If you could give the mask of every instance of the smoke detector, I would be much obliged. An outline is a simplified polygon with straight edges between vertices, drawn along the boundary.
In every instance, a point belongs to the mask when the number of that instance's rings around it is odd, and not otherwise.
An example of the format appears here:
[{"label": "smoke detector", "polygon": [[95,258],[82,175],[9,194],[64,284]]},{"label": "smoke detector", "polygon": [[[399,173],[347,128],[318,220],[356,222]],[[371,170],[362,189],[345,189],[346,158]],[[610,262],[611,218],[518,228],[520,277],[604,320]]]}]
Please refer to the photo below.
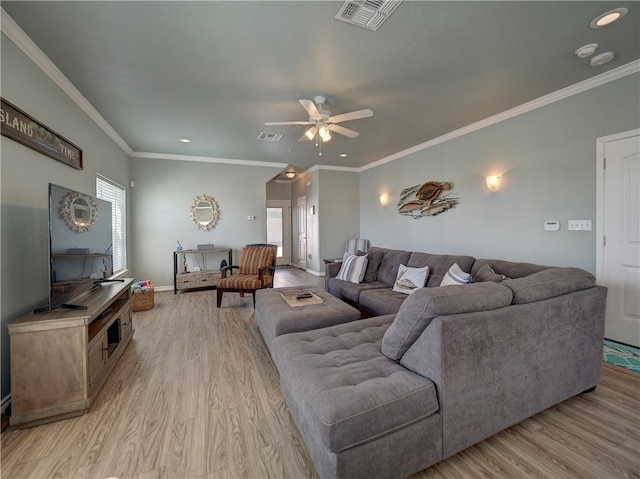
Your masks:
[{"label": "smoke detector", "polygon": [[582,46],[574,53],[580,58],[587,58],[595,53],[596,49],[598,48],[598,44],[596,43],[593,43]]},{"label": "smoke detector", "polygon": [[613,60],[614,58],[614,52],[610,51],[609,51],[597,55],[592,58],[591,57],[590,64],[592,66],[599,66],[607,63]]}]

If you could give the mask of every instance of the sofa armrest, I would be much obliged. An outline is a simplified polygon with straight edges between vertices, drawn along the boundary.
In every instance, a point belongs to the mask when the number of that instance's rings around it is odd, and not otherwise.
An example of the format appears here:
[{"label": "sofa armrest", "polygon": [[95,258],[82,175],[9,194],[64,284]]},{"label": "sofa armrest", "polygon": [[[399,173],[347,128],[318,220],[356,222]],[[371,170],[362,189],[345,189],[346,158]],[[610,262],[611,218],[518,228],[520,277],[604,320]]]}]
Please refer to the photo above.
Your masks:
[{"label": "sofa armrest", "polygon": [[332,278],[337,276],[339,272],[342,265],[342,261],[336,262],[325,263],[325,290],[329,291],[328,290],[328,281]]},{"label": "sofa armrest", "polygon": [[531,303],[513,305],[495,310],[436,317],[400,360],[403,366],[428,378],[436,384],[443,421],[443,459],[560,402],[599,384],[602,365],[606,287],[595,287]]}]

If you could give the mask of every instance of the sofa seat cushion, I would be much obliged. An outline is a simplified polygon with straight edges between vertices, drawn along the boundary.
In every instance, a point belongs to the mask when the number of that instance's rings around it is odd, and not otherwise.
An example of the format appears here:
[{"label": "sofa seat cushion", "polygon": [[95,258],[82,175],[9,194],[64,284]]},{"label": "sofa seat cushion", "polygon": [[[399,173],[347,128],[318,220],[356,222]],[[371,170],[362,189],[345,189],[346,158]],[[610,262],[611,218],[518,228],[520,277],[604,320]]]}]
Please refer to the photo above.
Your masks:
[{"label": "sofa seat cushion", "polygon": [[513,304],[523,304],[542,300],[581,290],[590,288],[595,285],[595,279],[593,275],[579,268],[550,268],[538,272],[525,277],[503,281],[502,284],[509,288],[513,291]]},{"label": "sofa seat cushion", "polygon": [[329,279],[327,282],[327,291],[333,295],[340,299],[345,299],[353,303],[358,303],[362,291],[375,289],[390,288],[390,285],[376,281],[369,283],[353,283],[341,280],[335,277]]},{"label": "sofa seat cushion", "polygon": [[388,288],[386,289],[379,289],[364,291],[361,292],[359,301],[359,305],[361,309],[368,311],[376,315],[381,315],[396,314],[400,309],[404,301],[408,298],[407,294],[396,292]]},{"label": "sofa seat cushion", "polygon": [[312,430],[326,448],[334,452],[339,452],[368,442],[430,416],[439,411],[435,387],[430,380],[411,372],[382,354],[381,344],[384,333],[393,320],[393,315],[375,317],[322,329],[284,335],[276,338],[272,344],[272,355],[280,374],[281,386],[290,409],[299,429]]},{"label": "sofa seat cushion", "polygon": [[510,289],[497,283],[490,282],[462,285],[456,285],[434,288],[423,288],[411,294],[402,305],[394,321],[385,334],[382,344],[382,352],[391,359],[399,360],[424,331],[435,317],[470,312],[492,310],[509,306],[512,300],[512,293]]}]

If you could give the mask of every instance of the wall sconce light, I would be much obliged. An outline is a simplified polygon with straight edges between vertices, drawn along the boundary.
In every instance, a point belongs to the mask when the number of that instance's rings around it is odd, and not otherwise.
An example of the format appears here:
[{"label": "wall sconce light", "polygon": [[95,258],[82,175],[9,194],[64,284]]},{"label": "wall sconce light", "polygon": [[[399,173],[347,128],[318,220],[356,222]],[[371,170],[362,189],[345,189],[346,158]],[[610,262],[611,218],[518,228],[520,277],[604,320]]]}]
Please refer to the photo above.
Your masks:
[{"label": "wall sconce light", "polygon": [[385,194],[381,195],[380,195],[379,199],[380,203],[382,206],[386,206],[388,202],[388,196]]},{"label": "wall sconce light", "polygon": [[295,171],[286,171],[285,174],[286,178],[291,179],[293,179],[296,175]]},{"label": "wall sconce light", "polygon": [[486,178],[486,182],[487,188],[491,191],[495,192],[496,191],[500,188],[501,184],[501,177],[499,176],[487,176]]}]

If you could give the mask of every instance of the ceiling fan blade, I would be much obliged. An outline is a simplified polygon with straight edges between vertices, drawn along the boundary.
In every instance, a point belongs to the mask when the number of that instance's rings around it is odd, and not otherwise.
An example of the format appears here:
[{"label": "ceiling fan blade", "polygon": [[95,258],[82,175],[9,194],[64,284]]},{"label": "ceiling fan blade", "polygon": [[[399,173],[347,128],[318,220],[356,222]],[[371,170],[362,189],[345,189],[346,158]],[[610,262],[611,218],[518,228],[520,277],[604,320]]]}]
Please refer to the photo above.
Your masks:
[{"label": "ceiling fan blade", "polygon": [[299,101],[300,103],[307,112],[309,115],[311,119],[317,120],[321,119],[322,116],[317,108],[317,107],[313,101],[304,99],[300,99]]},{"label": "ceiling fan blade", "polygon": [[329,130],[342,135],[352,138],[359,136],[359,133],[350,129],[335,124],[331,124],[327,126]]},{"label": "ceiling fan blade", "polygon": [[312,140],[315,136],[317,132],[317,127],[314,126],[310,128],[300,137],[299,141],[308,141]]},{"label": "ceiling fan blade", "polygon": [[370,109],[362,109],[364,110],[353,111],[353,112],[337,115],[330,117],[327,121],[327,123],[336,123],[358,119],[365,118],[373,116],[373,111]]},{"label": "ceiling fan blade", "polygon": [[265,122],[264,124],[267,126],[272,126],[291,125],[306,125],[313,124],[312,122],[306,121],[284,121],[280,122]]}]

